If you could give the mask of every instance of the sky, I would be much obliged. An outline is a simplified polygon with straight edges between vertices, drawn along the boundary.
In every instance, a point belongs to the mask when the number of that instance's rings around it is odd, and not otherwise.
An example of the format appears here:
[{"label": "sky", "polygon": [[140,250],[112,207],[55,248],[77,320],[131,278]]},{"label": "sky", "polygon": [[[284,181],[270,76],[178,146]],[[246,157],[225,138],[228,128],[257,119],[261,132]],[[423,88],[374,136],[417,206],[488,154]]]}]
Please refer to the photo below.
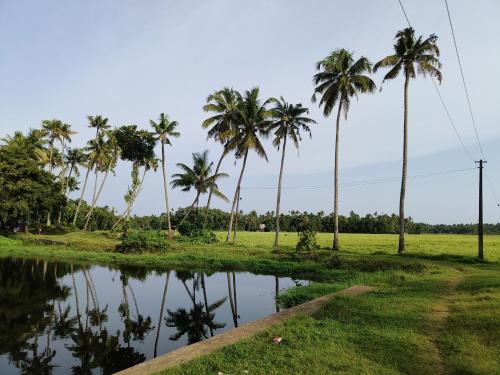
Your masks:
[{"label": "sky", "polygon": [[[312,127],[312,139],[305,138],[298,151],[289,147],[286,159],[282,211],[299,210],[332,212],[333,205],[334,117],[325,118],[316,104],[311,103],[315,63],[336,48],[346,48],[375,62],[391,53],[395,33],[407,25],[397,0],[311,1],[287,0],[193,0],[189,1],[147,0],[88,0],[84,1],[28,0],[0,0],[0,136],[39,126],[42,120],[56,118],[69,122],[77,133],[71,146],[83,146],[95,133],[87,127],[86,115],[103,114],[114,127],[133,123],[145,128],[163,112],[179,122],[181,135],[167,151],[169,175],[177,172],[176,163],[190,163],[191,153],[209,149],[212,161],[219,159],[221,147],[207,139],[201,123],[208,115],[201,109],[209,94],[227,85],[241,91],[259,86],[263,98],[283,96],[290,103],[302,103],[318,123]],[[449,121],[430,80],[419,77],[410,84],[409,128],[409,175],[406,212],[416,220],[437,223],[473,222],[477,220],[478,172],[471,159],[466,155]],[[372,76],[381,90],[353,101],[347,120],[342,119],[340,141],[340,213],[398,212],[402,148],[403,82],[401,78],[382,84],[383,71]],[[496,25],[500,14],[500,3],[496,0],[473,2],[462,0],[448,0],[478,132],[488,162],[486,169],[490,184],[485,181],[485,221],[500,222],[500,208],[496,205],[500,194],[500,115],[498,111],[500,36]],[[444,1],[434,1],[402,0],[416,33],[426,36],[434,32],[439,38],[443,78],[440,91],[457,128],[474,160],[480,156],[463,88]],[[269,140],[265,142],[269,163],[251,154],[243,183],[241,209],[262,212],[274,210],[280,155]],[[134,214],[160,214],[163,209],[161,173],[148,175],[134,208]],[[130,182],[130,165],[121,161],[98,203],[124,209],[123,197]],[[229,156],[221,168],[231,176],[219,184],[222,191],[232,198],[241,162]],[[173,190],[171,194],[172,207],[187,206],[194,198],[193,194]],[[214,207],[230,210],[229,204],[215,200]],[[445,174],[434,173],[456,170],[461,172]],[[354,181],[371,181],[352,186]],[[390,182],[371,184],[387,178]]]}]

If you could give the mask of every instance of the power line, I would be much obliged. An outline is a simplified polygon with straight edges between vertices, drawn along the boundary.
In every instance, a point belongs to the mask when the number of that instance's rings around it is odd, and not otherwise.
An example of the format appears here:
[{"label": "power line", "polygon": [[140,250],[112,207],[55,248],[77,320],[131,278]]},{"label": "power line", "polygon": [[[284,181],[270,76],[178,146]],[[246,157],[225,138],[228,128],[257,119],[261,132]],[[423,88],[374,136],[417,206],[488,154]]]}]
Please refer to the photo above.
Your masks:
[{"label": "power line", "polygon": [[[399,182],[401,177],[394,177],[392,178],[363,180],[353,181],[341,184],[339,186],[346,187],[353,187],[384,183],[395,182]],[[408,176],[408,179],[419,179],[443,175],[447,175],[467,171],[474,170],[477,168],[474,167],[470,168],[451,170],[442,171],[410,176]],[[329,189],[333,188],[333,184],[327,184],[325,185],[315,185],[289,186],[285,186],[281,188],[284,190],[304,190],[309,189],[313,190],[320,189]],[[276,190],[278,187],[243,187],[242,185],[241,189],[248,190]]]},{"label": "power line", "polygon": [[465,152],[472,162],[475,162],[475,158],[471,155],[457,129],[451,116],[439,90],[437,86],[433,77],[431,77],[434,87],[442,105],[450,123]]},{"label": "power line", "polygon": [[485,169],[485,172],[486,180],[488,184],[493,197],[498,206],[500,207],[500,200],[499,200],[493,185],[492,181],[491,180]]},{"label": "power line", "polygon": [[[471,160],[474,164],[475,159],[469,151],[466,146],[461,136],[456,127],[448,109],[445,102],[435,81],[431,75],[431,79],[436,92],[440,100],[440,102],[454,131],[466,154]],[[400,6],[406,20],[409,26],[412,27],[411,23],[401,0],[398,0]]]},{"label": "power line", "polygon": [[447,0],[444,0],[446,7],[449,22],[454,44],[460,71],[468,106],[469,111],[474,129],[478,145],[483,159],[486,159],[480,140],[475,120],[473,113],[470,99],[467,86],[465,79],[460,56],[453,26],[450,12]]}]

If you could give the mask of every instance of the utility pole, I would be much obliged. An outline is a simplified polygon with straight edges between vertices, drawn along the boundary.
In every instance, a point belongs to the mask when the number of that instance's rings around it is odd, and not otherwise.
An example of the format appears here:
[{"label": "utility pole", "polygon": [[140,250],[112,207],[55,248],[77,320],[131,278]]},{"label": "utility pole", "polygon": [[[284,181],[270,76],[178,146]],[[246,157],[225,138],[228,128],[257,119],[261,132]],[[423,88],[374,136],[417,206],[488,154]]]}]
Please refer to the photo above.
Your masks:
[{"label": "utility pole", "polygon": [[481,159],[475,163],[479,164],[479,207],[478,230],[478,259],[484,259],[483,246],[483,232],[484,234],[483,227],[483,168],[485,167],[482,165],[487,163],[487,161]]}]

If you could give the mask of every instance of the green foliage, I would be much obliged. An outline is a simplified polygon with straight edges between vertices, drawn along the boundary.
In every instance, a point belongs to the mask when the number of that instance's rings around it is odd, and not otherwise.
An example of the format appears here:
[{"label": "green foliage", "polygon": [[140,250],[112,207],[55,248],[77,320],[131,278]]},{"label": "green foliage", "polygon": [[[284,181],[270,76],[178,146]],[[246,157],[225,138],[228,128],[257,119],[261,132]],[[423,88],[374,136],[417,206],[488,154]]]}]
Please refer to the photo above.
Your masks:
[{"label": "green foliage", "polygon": [[204,229],[199,219],[193,223],[186,221],[180,225],[178,229],[179,233],[185,237],[189,238],[189,242],[198,243],[212,244],[219,243],[216,235],[214,232]]},{"label": "green foliage", "polygon": [[121,243],[117,247],[117,251],[124,253],[158,252],[165,251],[168,247],[168,241],[165,234],[158,231],[133,231],[123,235]]},{"label": "green foliage", "polygon": [[38,225],[48,213],[66,205],[66,198],[61,192],[61,187],[52,174],[42,169],[35,150],[24,143],[15,142],[0,147],[0,228],[11,230],[21,227],[25,228],[30,225]]},{"label": "green foliage", "polygon": [[309,230],[305,230],[301,232],[299,232],[299,239],[296,246],[296,250],[299,251],[309,251],[314,250],[319,248],[319,245],[316,240],[316,232],[314,231]]},{"label": "green foliage", "polygon": [[155,137],[150,132],[143,130],[138,130],[136,125],[130,125],[128,126],[123,126],[117,129],[114,134],[118,145],[120,149],[120,156],[122,160],[127,160],[136,163],[143,163],[147,160],[154,159],[155,156],[154,149],[156,142]]}]

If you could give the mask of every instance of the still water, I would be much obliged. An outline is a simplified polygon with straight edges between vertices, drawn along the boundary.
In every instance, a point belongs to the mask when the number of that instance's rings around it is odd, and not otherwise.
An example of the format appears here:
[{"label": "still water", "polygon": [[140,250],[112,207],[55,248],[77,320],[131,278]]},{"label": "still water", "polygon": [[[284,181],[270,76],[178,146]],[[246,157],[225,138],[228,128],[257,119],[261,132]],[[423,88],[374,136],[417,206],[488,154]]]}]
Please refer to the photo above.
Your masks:
[{"label": "still water", "polygon": [[152,271],[144,268],[130,267],[111,268],[103,266],[87,266],[9,258],[0,260],[0,374],[109,374],[191,343],[199,341],[278,311],[275,301],[276,293],[292,286],[307,283],[289,278],[234,272],[209,273],[178,271]]}]

